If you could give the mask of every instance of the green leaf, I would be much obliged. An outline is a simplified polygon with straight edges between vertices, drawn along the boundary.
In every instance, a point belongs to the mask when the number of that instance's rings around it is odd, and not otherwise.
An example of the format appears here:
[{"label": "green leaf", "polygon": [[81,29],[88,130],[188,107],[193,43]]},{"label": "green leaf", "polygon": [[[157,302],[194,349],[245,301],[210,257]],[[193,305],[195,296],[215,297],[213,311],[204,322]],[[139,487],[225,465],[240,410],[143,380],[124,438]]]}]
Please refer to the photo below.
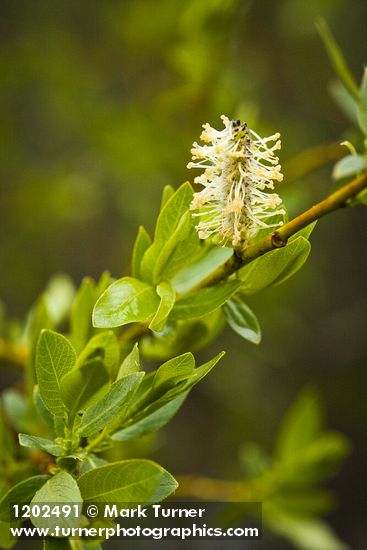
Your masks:
[{"label": "green leaf", "polygon": [[102,293],[112,281],[110,274],[108,272],[104,272],[97,284],[94,280],[88,277],[84,278],[73,302],[71,314],[71,340],[77,351],[79,352],[84,348],[93,332],[92,321],[92,314],[94,306],[97,300]]},{"label": "green leaf", "polygon": [[153,287],[136,279],[130,277],[126,277],[116,281],[108,287],[96,303],[93,313],[93,323],[95,327],[102,328],[110,328],[124,325],[133,322],[146,321],[154,315],[159,305],[159,299]]},{"label": "green leaf", "polygon": [[164,244],[170,237],[173,234],[180,222],[181,218],[189,208],[193,197],[193,191],[189,182],[186,182],[179,187],[166,203],[159,214],[156,226],[154,238],[154,242],[160,244]]},{"label": "green leaf", "polygon": [[164,363],[155,371],[149,373],[144,380],[143,384],[139,389],[139,394],[141,394],[143,388],[147,390],[147,388],[156,390],[158,388],[165,387],[167,388],[175,386],[177,382],[185,379],[192,374],[195,366],[195,361],[194,357],[189,351],[179,356],[172,358]]},{"label": "green leaf", "polygon": [[79,429],[81,436],[89,436],[96,433],[119,416],[129,402],[145,374],[143,373],[135,373],[124,377],[114,382],[106,395],[100,400],[89,408],[83,416]]},{"label": "green leaf", "polygon": [[[196,384],[210,372],[224,354],[224,351],[206,363],[195,369],[192,369],[193,361],[189,354],[185,354],[177,359],[176,367],[171,374],[172,364],[170,360],[160,367],[154,376],[151,388],[146,390],[134,403],[130,408],[129,413],[128,420],[132,419],[137,422],[158,410],[164,405],[171,401],[180,395],[186,393]],[[158,378],[156,379],[158,373],[161,368],[162,370]]]},{"label": "green leaf", "polygon": [[291,242],[295,240],[299,237],[301,236],[308,240],[309,240],[310,237],[314,229],[317,224],[317,220],[315,220],[315,221],[308,225],[304,228],[300,230],[290,237],[289,242]]},{"label": "green leaf", "polygon": [[189,393],[186,392],[168,403],[162,406],[153,413],[148,415],[138,422],[134,422],[121,430],[120,430],[112,435],[112,439],[116,441],[126,441],[146,435],[157,431],[167,424],[180,408]]},{"label": "green leaf", "polygon": [[266,223],[269,224],[262,228],[260,227],[254,232],[252,237],[250,238],[249,245],[253,245],[269,235],[269,226],[274,228],[273,231],[288,222],[288,214],[284,204],[282,204],[281,213],[271,215],[268,219],[267,217]]},{"label": "green leaf", "polygon": [[56,437],[64,438],[65,436],[65,418],[56,416],[55,415],[53,424],[54,426],[54,430]]},{"label": "green leaf", "polygon": [[367,106],[367,67],[365,67],[364,70],[360,88],[359,92],[360,96],[360,98]]},{"label": "green leaf", "polygon": [[88,339],[91,327],[91,315],[96,300],[95,291],[95,283],[93,279],[89,277],[83,278],[83,280],[72,305],[70,322],[71,334],[71,340],[77,351],[80,351],[84,346]]},{"label": "green leaf", "polygon": [[336,163],[333,170],[333,178],[337,180],[357,174],[367,168],[367,158],[360,155],[347,155]]},{"label": "green leaf", "polygon": [[[31,505],[40,504],[79,504],[81,512],[82,498],[77,482],[70,474],[65,471],[61,471],[49,479],[36,493],[31,501]],[[80,518],[71,516],[67,518],[62,516],[58,517],[53,516],[49,518],[43,517],[35,517],[31,512],[31,521],[35,527],[44,528],[48,528],[52,531],[56,526],[65,527],[75,527],[80,523]]]},{"label": "green leaf", "polygon": [[101,332],[92,337],[82,351],[77,359],[75,367],[78,367],[87,362],[93,359],[98,359],[102,361],[111,377],[111,379],[115,377],[120,358],[120,351],[117,338],[113,331],[107,331],[105,332]]},{"label": "green leaf", "polygon": [[189,352],[171,359],[160,366],[157,370],[153,379],[151,391],[156,394],[157,390],[161,392],[175,386],[180,381],[188,378],[192,373],[195,367],[195,360],[192,354]]},{"label": "green leaf", "polygon": [[163,245],[162,243],[153,242],[150,246],[145,252],[140,266],[140,275],[142,280],[150,284],[153,284],[153,273],[155,264],[158,256]]},{"label": "green leaf", "polygon": [[35,384],[33,391],[33,401],[37,411],[40,417],[45,422],[47,426],[53,430],[54,426],[54,416],[45,406],[40,395],[39,386]]},{"label": "green leaf", "polygon": [[31,363],[33,363],[34,358],[33,354],[42,329],[50,329],[54,328],[54,324],[49,314],[44,296],[41,296],[37,302],[32,308],[27,318],[24,337],[25,341],[29,343],[30,347],[33,351],[32,352]]},{"label": "green leaf", "polygon": [[2,400],[5,413],[11,424],[18,431],[35,429],[34,417],[30,414],[30,407],[28,402],[25,398],[19,391],[12,389],[4,390]]},{"label": "green leaf", "polygon": [[250,308],[244,302],[240,295],[237,294],[229,300],[223,307],[228,323],[234,331],[245,339],[255,344],[259,344],[261,340],[261,330],[257,318]]},{"label": "green leaf", "polygon": [[225,352],[221,352],[212,359],[200,366],[195,369],[192,374],[188,379],[184,386],[184,390],[181,389],[180,393],[189,389],[190,389],[205,377],[214,367],[225,354]]},{"label": "green leaf", "polygon": [[152,242],[151,238],[148,233],[143,226],[140,226],[138,232],[135,242],[133,250],[132,262],[131,269],[132,276],[136,278],[141,278],[140,267],[142,259],[144,254],[151,244]]},{"label": "green leaf", "polygon": [[348,548],[343,542],[338,539],[333,531],[326,523],[314,518],[281,513],[275,511],[270,517],[266,516],[266,522],[274,532],[290,540],[293,545],[300,550],[348,550]]},{"label": "green leaf", "polygon": [[349,450],[349,444],[345,437],[335,433],[322,431],[324,422],[319,396],[313,389],[307,388],[300,395],[288,411],[283,421],[277,438],[276,447],[277,467],[276,465],[277,476],[284,481],[298,485],[307,484],[318,481],[331,475]]},{"label": "green leaf", "polygon": [[350,447],[348,440],[339,433],[326,432],[314,439],[309,444],[293,454],[283,458],[282,462],[277,462],[276,473],[276,477],[291,485],[298,486],[308,485],[319,482],[332,476],[335,472],[341,463],[349,453]]},{"label": "green leaf", "polygon": [[86,408],[101,397],[101,393],[105,393],[108,389],[107,385],[109,381],[109,375],[103,364],[100,360],[95,360],[84,364],[77,368],[73,368],[62,380],[60,385],[62,398],[71,418],[75,416],[78,411]]},{"label": "green leaf", "polygon": [[336,79],[329,83],[328,89],[331,96],[334,100],[336,104],[347,118],[354,125],[358,125],[358,107],[357,98],[350,93],[340,81]]},{"label": "green leaf", "polygon": [[290,457],[298,453],[308,445],[320,434],[324,424],[324,415],[319,394],[314,388],[306,388],[300,394],[287,411],[278,433],[276,447],[276,454],[280,459]]},{"label": "green leaf", "polygon": [[353,206],[360,204],[367,205],[367,189],[364,189],[364,190],[357,194],[354,198],[349,200],[348,203],[349,204]]},{"label": "green leaf", "polygon": [[192,217],[190,211],[186,210],[179,219],[177,224],[173,232],[167,235],[166,239],[162,245],[156,259],[153,272],[153,280],[157,282],[162,280],[162,277],[169,278],[163,274],[167,264],[171,264],[171,256],[174,254],[176,246],[181,242],[186,240],[190,233],[190,229],[192,228]]},{"label": "green leaf", "polygon": [[193,373],[195,365],[194,357],[190,352],[177,357],[173,358],[161,365],[157,370],[146,377],[139,391],[139,395],[135,402],[129,409],[129,418],[134,417],[137,411],[142,411],[152,403],[158,400],[170,390],[178,387],[180,383],[185,383]]},{"label": "green leaf", "polygon": [[39,476],[34,476],[22,481],[13,487],[4,495],[0,501],[0,521],[9,522],[15,518],[11,507],[15,504],[21,505],[24,504],[28,504],[32,499],[34,495],[46,482],[50,477],[46,475],[37,475]]},{"label": "green leaf", "polygon": [[[177,375],[176,380],[173,379],[174,385],[168,383],[160,386],[160,390],[164,389],[165,393],[149,407],[143,411],[144,416],[160,408],[163,404],[168,402],[180,395],[188,391],[208,374],[214,367],[224,354],[224,352],[222,352],[209,361],[193,370],[191,374],[187,376],[181,375]],[[152,392],[152,396],[157,396],[157,387],[153,387]],[[186,368],[188,369],[188,364]]]},{"label": "green leaf", "polygon": [[46,407],[53,413],[58,416],[63,415],[65,408],[61,396],[60,386],[63,376],[70,371],[74,364],[76,359],[76,354],[72,346],[64,336],[49,330],[43,330],[38,341],[36,353],[36,371],[41,397]]},{"label": "green leaf", "polygon": [[334,38],[326,21],[321,17],[317,19],[316,25],[325,46],[331,62],[336,73],[339,77],[348,91],[357,99],[359,96],[358,87],[352,74],[348,67],[342,52]]},{"label": "green leaf", "polygon": [[298,237],[294,240],[289,242],[285,247],[273,250],[258,258],[249,264],[239,270],[238,275],[243,282],[241,290],[244,294],[249,295],[253,294],[273,285],[277,285],[283,282],[293,275],[303,266],[309,255],[311,248],[309,241],[302,237]]},{"label": "green leaf", "polygon": [[163,247],[175,231],[182,217],[189,208],[193,195],[193,191],[190,184],[187,182],[180,187],[169,199],[162,209],[158,217],[153,243],[145,253],[141,265],[141,275],[143,279],[149,282],[153,282],[153,273],[157,259]]},{"label": "green leaf", "polygon": [[242,472],[243,471],[245,479],[252,479],[261,477],[268,471],[270,470],[271,464],[271,458],[259,445],[250,441],[241,445],[239,449],[239,459]]},{"label": "green leaf", "polygon": [[202,257],[177,274],[173,279],[172,283],[177,293],[182,294],[187,292],[198,284],[218,267],[230,258],[233,253],[232,249],[223,247],[215,247],[213,248],[209,248]]},{"label": "green leaf", "polygon": [[21,446],[29,448],[37,449],[41,449],[47,452],[52,455],[57,456],[61,456],[65,453],[65,449],[59,445],[57,445],[54,441],[43,438],[38,437],[20,433],[18,437],[19,437],[19,442]]},{"label": "green leaf", "polygon": [[117,379],[119,379],[127,375],[141,371],[140,370],[140,363],[138,343],[135,344],[131,352],[127,356],[122,363],[120,368],[118,372]]},{"label": "green leaf", "polygon": [[367,136],[367,102],[360,102],[359,104],[357,113],[358,121],[360,127],[365,136]]},{"label": "green leaf", "polygon": [[189,296],[177,301],[171,312],[170,317],[171,320],[184,320],[202,317],[213,312],[224,304],[238,289],[241,285],[241,281],[236,280],[227,282],[211,287],[201,289]]},{"label": "green leaf", "polygon": [[93,454],[94,453],[90,453],[81,463],[79,468],[80,474],[84,473],[90,470],[103,465],[108,464],[108,461],[103,459],[98,456]]},{"label": "green leaf", "polygon": [[175,274],[186,266],[196,258],[201,252],[201,242],[197,235],[191,213],[188,209],[182,216],[175,230],[163,245],[156,259],[153,272],[153,282],[157,282],[171,279]]},{"label": "green leaf", "polygon": [[[156,280],[172,280],[174,276],[200,256],[202,252],[202,247],[196,231],[193,225],[192,225],[186,238],[177,243],[171,254],[169,256],[162,270]],[[157,261],[158,263],[159,257]]]},{"label": "green leaf", "polygon": [[172,197],[175,192],[175,190],[171,185],[168,185],[164,186],[162,194],[161,205],[160,210],[164,209],[163,208],[171,197]]},{"label": "green leaf", "polygon": [[169,282],[162,282],[156,287],[156,291],[161,300],[155,315],[149,325],[149,328],[153,331],[159,332],[163,330],[164,327],[169,314],[171,311],[175,303],[176,294],[172,286]]},{"label": "green leaf", "polygon": [[101,276],[97,282],[96,287],[96,299],[100,296],[113,281],[115,279],[113,279],[108,271],[104,271]]},{"label": "green leaf", "polygon": [[365,136],[367,136],[367,69],[365,67],[362,80],[360,88],[360,99],[357,114],[358,118],[358,122],[361,129]]},{"label": "green leaf", "polygon": [[44,293],[44,297],[47,309],[51,319],[55,327],[67,318],[74,298],[75,290],[72,279],[67,274],[60,273],[52,277]]},{"label": "green leaf", "polygon": [[194,352],[204,348],[214,340],[222,330],[225,324],[225,316],[219,307],[216,311],[199,319],[188,321],[169,321],[162,332],[153,336],[145,336],[140,342],[140,348],[143,356],[155,360],[164,360],[170,357],[181,354],[189,348]]},{"label": "green leaf", "polygon": [[131,503],[137,503],[146,504],[158,502],[166,498],[176,490],[177,483],[173,477],[165,470],[157,464],[148,460],[127,460],[110,464],[91,470],[81,475],[78,482],[83,499],[88,502],[109,502],[130,504]]}]

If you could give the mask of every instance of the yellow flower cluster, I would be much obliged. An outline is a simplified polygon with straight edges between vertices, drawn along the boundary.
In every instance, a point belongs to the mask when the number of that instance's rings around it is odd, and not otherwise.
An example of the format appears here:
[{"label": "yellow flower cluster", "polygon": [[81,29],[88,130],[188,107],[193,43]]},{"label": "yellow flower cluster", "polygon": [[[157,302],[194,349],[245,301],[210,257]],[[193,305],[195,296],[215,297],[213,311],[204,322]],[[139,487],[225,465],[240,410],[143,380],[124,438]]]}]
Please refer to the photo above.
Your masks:
[{"label": "yellow flower cluster", "polygon": [[[202,190],[195,194],[191,206],[194,216],[200,218],[197,228],[200,239],[205,239],[212,235],[217,234],[224,245],[229,244],[236,248],[245,246],[256,234],[259,230],[280,226],[279,217],[285,215],[285,210],[281,207],[282,202],[278,194],[269,192],[274,189],[274,181],[281,181],[283,177],[279,160],[275,153],[281,146],[279,133],[263,139],[238,120],[232,121],[223,115],[224,130],[218,131],[207,124],[203,125],[204,130],[199,138],[205,143],[201,146],[195,141],[191,150],[192,159],[187,168],[199,168],[205,171],[193,181],[203,186]],[[277,222],[273,223],[277,215]]]}]

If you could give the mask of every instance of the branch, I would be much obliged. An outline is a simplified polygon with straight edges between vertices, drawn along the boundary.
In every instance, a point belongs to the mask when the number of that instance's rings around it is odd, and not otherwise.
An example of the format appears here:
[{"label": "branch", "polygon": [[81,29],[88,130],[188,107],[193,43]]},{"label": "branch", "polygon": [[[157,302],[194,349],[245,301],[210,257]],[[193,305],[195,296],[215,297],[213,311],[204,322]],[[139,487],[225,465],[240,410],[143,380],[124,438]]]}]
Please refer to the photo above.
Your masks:
[{"label": "branch", "polygon": [[[190,290],[190,294],[201,288],[212,286],[223,281],[242,267],[271,250],[286,246],[288,239],[300,230],[304,228],[314,221],[340,208],[347,206],[348,201],[357,195],[367,187],[367,171],[330,195],[277,230],[242,251],[236,251],[233,256],[202,281],[197,286]],[[0,339],[0,361],[9,362],[23,368],[28,355],[28,350],[18,344],[12,344]],[[120,342],[124,343],[136,340],[150,332],[148,326],[142,323],[138,323],[133,325],[119,336]]]},{"label": "branch", "polygon": [[[202,281],[195,287],[188,292],[190,294],[202,288],[214,285],[223,281],[242,267],[266,253],[274,249],[286,246],[288,239],[300,230],[329,213],[338,209],[346,206],[348,200],[354,197],[367,186],[367,172],[366,172],[330,195],[280,228],[275,232],[271,233],[253,245],[248,247],[241,252],[236,251],[233,256]],[[128,330],[121,334],[119,338],[121,342],[127,342],[133,340],[137,340],[141,337],[150,332],[146,324],[140,323],[132,326]]]},{"label": "branch", "polygon": [[205,287],[214,285],[222,281],[234,273],[240,268],[266,253],[274,249],[286,246],[288,239],[300,230],[306,227],[313,222],[338,209],[347,206],[347,202],[363,190],[367,185],[367,172],[352,181],[336,191],[292,220],[282,226],[276,231],[269,234],[265,237],[241,252],[237,252],[228,260],[202,281],[194,290]]}]

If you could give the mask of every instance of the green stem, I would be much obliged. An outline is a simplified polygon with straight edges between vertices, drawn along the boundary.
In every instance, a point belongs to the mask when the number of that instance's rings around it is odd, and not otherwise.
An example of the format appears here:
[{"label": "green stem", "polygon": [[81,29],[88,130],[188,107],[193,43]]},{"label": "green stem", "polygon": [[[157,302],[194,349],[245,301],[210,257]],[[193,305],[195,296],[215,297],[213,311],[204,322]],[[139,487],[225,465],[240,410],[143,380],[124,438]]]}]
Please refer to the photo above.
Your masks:
[{"label": "green stem", "polygon": [[330,29],[325,19],[319,16],[316,21],[316,26],[323,41],[330,60],[336,73],[339,77],[350,94],[358,101],[360,97],[357,83],[348,66],[343,54]]}]

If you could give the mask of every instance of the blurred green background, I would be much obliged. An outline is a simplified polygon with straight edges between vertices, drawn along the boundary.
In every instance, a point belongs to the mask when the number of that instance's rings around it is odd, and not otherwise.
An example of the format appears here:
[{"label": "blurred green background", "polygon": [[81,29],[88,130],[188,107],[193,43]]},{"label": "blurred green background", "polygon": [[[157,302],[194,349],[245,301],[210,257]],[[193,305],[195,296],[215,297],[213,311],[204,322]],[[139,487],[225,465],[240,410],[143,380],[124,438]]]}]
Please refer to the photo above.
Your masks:
[{"label": "blurred green background", "polygon": [[[22,317],[54,272],[69,272],[77,285],[86,273],[97,277],[106,268],[115,276],[128,273],[133,239],[140,223],[152,230],[163,184],[177,185],[195,175],[186,170],[191,142],[198,138],[203,121],[220,128],[220,114],[245,120],[259,133],[282,132],[282,162],[308,147],[353,137],[349,122],[328,93],[333,74],[314,24],[316,15],[327,18],[358,80],[366,59],[365,41],[367,5],[364,1],[336,0],[286,0],[249,2],[245,0],[131,0],[98,2],[5,0],[1,3],[0,68],[2,79],[0,107],[1,114],[0,293],[9,316]],[[150,455],[174,474],[194,473],[230,479],[239,474],[238,450],[242,442],[254,441],[270,449],[283,412],[301,388],[310,383],[320,388],[331,426],[345,433],[353,442],[353,452],[339,477],[330,484],[340,496],[340,506],[330,519],[338,534],[354,549],[367,548],[363,490],[366,452],[365,423],[367,266],[365,252],[367,233],[365,210],[359,208],[339,212],[321,222],[313,234],[311,259],[295,278],[250,300],[263,328],[263,343],[257,348],[227,330],[203,357],[225,348],[228,354],[219,367],[195,390],[174,421],[160,435]],[[301,211],[333,188],[330,165],[279,188],[291,214]],[[270,539],[263,548],[289,548],[288,544]]]}]

